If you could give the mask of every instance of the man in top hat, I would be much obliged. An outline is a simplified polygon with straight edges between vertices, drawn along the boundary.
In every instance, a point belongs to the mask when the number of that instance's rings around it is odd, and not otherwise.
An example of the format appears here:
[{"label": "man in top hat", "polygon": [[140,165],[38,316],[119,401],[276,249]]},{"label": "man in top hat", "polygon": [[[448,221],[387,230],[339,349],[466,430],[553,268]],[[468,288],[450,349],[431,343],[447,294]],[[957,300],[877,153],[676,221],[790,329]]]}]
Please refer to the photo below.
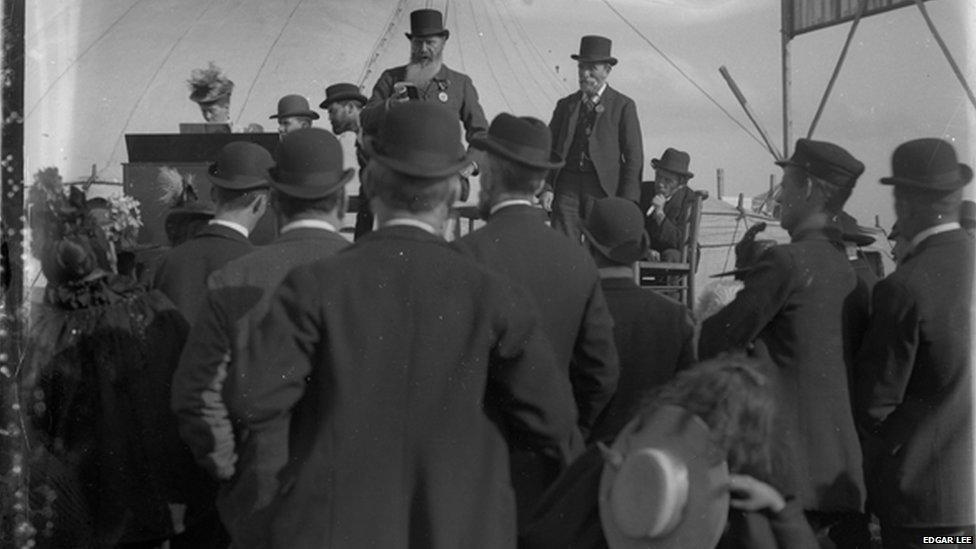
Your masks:
[{"label": "man in top hat", "polygon": [[204,119],[211,123],[229,123],[229,106],[234,83],[223,74],[222,70],[211,61],[206,69],[194,69],[188,82],[191,89],[190,99],[198,104]]},{"label": "man in top hat", "polygon": [[[581,431],[587,434],[617,389],[618,361],[613,339],[613,324],[602,293],[596,267],[587,253],[547,226],[545,212],[533,204],[549,170],[561,166],[563,161],[552,155],[549,128],[538,119],[501,113],[492,121],[487,137],[474,139],[472,146],[487,153],[483,156],[479,205],[487,225],[463,238],[460,242],[483,264],[504,275],[525,290],[542,315],[543,326],[563,375],[573,386]],[[547,467],[516,447],[513,451],[513,480],[521,517],[528,511],[559,471],[558,467]],[[553,283],[553,273],[559,273],[559,283]]]},{"label": "man in top hat", "polygon": [[441,235],[460,186],[458,172],[467,163],[454,113],[437,104],[414,102],[389,111],[377,139],[366,139],[370,159],[365,174],[379,228],[336,256],[293,270],[275,292],[268,314],[253,333],[248,350],[249,394],[244,415],[249,431],[283,428],[289,432],[289,461],[278,477],[282,481],[270,530],[274,547],[510,547],[515,545],[515,506],[509,482],[507,441],[546,452],[562,462],[572,457],[578,435],[571,386],[556,364],[532,303],[507,281],[446,242]]},{"label": "man in top hat", "polygon": [[635,104],[630,98],[608,86],[607,78],[618,60],[611,55],[611,40],[603,36],[582,36],[579,53],[570,56],[577,61],[580,90],[558,101],[550,122],[554,150],[566,161],[563,167],[550,173],[544,190],[540,197],[544,207],[552,210],[552,225],[578,243],[581,239],[581,224],[594,200],[604,197],[619,196],[637,203],[640,198],[640,185],[643,160],[642,137]]},{"label": "man in top hat", "polygon": [[312,121],[319,119],[319,114],[311,110],[307,99],[303,96],[295,94],[291,94],[283,97],[278,102],[276,114],[269,116],[270,119],[277,119],[278,123],[278,131],[282,136],[299,129],[312,127]]},{"label": "man in top hat", "polygon": [[256,144],[236,140],[224,146],[218,154],[216,162],[209,167],[208,176],[212,185],[211,194],[216,206],[214,218],[192,238],[168,251],[156,269],[153,278],[153,287],[160,290],[170,298],[192,326],[205,300],[207,276],[231,260],[250,252],[254,248],[248,237],[266,211],[268,190],[268,169],[274,164],[269,152]]},{"label": "man in top hat", "polygon": [[360,179],[359,174],[366,164],[366,159],[361,147],[361,133],[360,114],[367,100],[357,85],[350,83],[339,83],[326,87],[326,99],[320,104],[320,108],[327,110],[334,134],[338,137],[343,149],[345,165],[356,168],[356,174],[347,185],[347,190],[357,189],[359,199],[358,203],[354,236],[358,238],[372,230],[374,218],[369,208],[369,200]]},{"label": "man in top hat", "polygon": [[694,324],[688,309],[681,304],[652,290],[640,288],[634,280],[635,263],[645,256],[649,246],[649,238],[643,227],[641,212],[631,201],[617,197],[608,197],[595,202],[583,229],[586,242],[599,270],[600,282],[612,316],[614,337],[620,360],[620,379],[616,393],[589,436],[591,441],[611,442],[640,406],[647,391],[668,382],[678,370],[689,366],[696,361],[696,351],[693,340]]},{"label": "man in top hat", "polygon": [[[954,148],[946,141],[928,137],[907,142],[896,148],[892,160],[892,176],[881,179],[882,184],[893,185],[898,230],[912,243],[909,254],[900,261],[895,271],[874,287],[871,323],[858,357],[858,414],[862,427],[872,435],[866,443],[866,467],[873,510],[880,520],[885,547],[923,547],[924,536],[973,536],[973,422],[971,312],[974,252],[972,240],[958,224],[962,188],[972,180],[972,169],[958,162]],[[956,542],[955,548],[972,545]]]},{"label": "man in top hat", "polygon": [[[466,75],[448,68],[442,61],[443,50],[450,33],[444,26],[442,12],[432,9],[418,9],[410,13],[411,30],[406,35],[412,45],[409,64],[385,70],[380,76],[373,89],[370,99],[362,113],[362,123],[365,134],[374,134],[381,123],[385,112],[394,104],[412,100],[437,103],[454,112],[465,130],[465,140],[470,144],[473,138],[482,136],[487,132],[488,123],[479,101],[478,94],[470,78]],[[465,177],[477,171],[477,164],[472,160],[460,169]]]},{"label": "man in top hat", "polygon": [[864,492],[861,450],[854,424],[849,387],[849,368],[854,350],[847,348],[851,297],[856,285],[856,277],[845,253],[835,221],[865,166],[842,148],[832,143],[800,139],[790,160],[778,163],[785,169],[777,201],[781,204],[781,226],[789,232],[792,242],[770,247],[744,278],[744,287],[730,304],[702,323],[699,347],[700,358],[707,359],[723,351],[756,346],[768,351],[777,412],[773,430],[774,476],[781,479],[780,490],[797,492],[794,503],[801,506],[823,546],[858,547],[870,542],[863,514]]},{"label": "man in top hat", "polygon": [[188,340],[173,381],[172,406],[180,421],[181,433],[200,464],[219,480],[224,482],[217,503],[223,521],[236,545],[251,547],[267,547],[266,531],[256,525],[278,487],[275,477],[287,460],[287,432],[283,430],[241,432],[237,402],[247,401],[249,376],[245,365],[236,360],[250,336],[250,325],[266,313],[271,294],[291,269],[334,255],[349,243],[337,230],[345,210],[345,183],[353,176],[354,168],[344,168],[341,147],[334,136],[322,129],[305,128],[286,134],[277,149],[278,164],[271,170],[271,201],[281,227],[279,237],[270,244],[231,261],[209,277],[206,303]]},{"label": "man in top hat", "polygon": [[695,198],[694,193],[686,184],[694,176],[689,170],[690,156],[687,152],[668,147],[659,159],[652,159],[651,164],[655,173],[655,180],[642,184],[640,206],[645,216],[645,227],[651,239],[649,258],[668,262],[677,262],[681,260],[681,252],[687,235],[685,230]]}]

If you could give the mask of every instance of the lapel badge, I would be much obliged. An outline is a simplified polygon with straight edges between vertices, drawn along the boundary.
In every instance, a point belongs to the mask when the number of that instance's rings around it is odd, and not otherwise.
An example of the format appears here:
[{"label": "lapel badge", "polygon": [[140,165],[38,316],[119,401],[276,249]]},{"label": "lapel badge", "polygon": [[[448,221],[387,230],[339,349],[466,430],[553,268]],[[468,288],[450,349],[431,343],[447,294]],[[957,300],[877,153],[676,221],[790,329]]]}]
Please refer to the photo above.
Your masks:
[{"label": "lapel badge", "polygon": [[595,110],[597,113],[601,113],[605,111],[605,108],[603,104],[598,104],[595,106]]},{"label": "lapel badge", "polygon": [[438,98],[442,103],[446,103],[448,100],[448,96],[446,92],[442,91],[438,93]]}]

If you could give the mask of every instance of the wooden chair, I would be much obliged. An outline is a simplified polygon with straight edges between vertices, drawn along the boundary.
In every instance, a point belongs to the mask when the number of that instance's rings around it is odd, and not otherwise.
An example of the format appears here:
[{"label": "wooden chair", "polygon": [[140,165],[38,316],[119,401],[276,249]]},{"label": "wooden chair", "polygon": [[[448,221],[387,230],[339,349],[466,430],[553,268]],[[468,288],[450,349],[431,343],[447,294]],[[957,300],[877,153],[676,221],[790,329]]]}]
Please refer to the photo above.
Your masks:
[{"label": "wooden chair", "polygon": [[698,265],[699,256],[698,243],[703,201],[708,198],[708,193],[704,191],[695,191],[687,223],[683,230],[684,244],[681,249],[681,257],[679,262],[658,262],[642,261],[637,263],[635,267],[635,280],[641,286],[650,287],[667,295],[676,296],[678,300],[686,304],[689,309],[693,309],[695,302],[695,287],[694,280]]}]

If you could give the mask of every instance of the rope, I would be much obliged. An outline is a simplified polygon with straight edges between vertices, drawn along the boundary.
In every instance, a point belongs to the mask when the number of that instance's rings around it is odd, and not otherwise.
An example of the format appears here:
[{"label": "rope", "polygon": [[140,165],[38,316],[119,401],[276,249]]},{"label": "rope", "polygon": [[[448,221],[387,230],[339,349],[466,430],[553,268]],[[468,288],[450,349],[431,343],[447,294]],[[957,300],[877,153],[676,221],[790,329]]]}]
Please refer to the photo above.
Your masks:
[{"label": "rope", "polygon": [[253,78],[243,101],[236,119],[235,120],[235,125],[238,124],[255,86],[259,79],[258,77],[263,70],[272,52],[282,36],[284,31],[298,9],[305,0],[298,0],[279,30],[272,44],[268,49],[265,56]]},{"label": "rope", "polygon": [[571,91],[571,88],[544,56],[521,22],[520,18],[516,17],[508,3],[503,1],[501,3],[508,13],[510,21],[515,23],[516,30],[522,38],[523,43],[528,43],[541,62],[542,66],[546,67],[546,74],[550,75],[563,90],[563,94]]},{"label": "rope", "polygon": [[701,86],[683,70],[666,54],[610,4],[609,0],[602,0],[605,5],[650,46],[670,65],[727,116],[731,120],[765,150],[766,148],[765,144],[753,134],[739,121],[730,113]]},{"label": "rope", "polygon": [[[509,40],[510,44],[515,45],[515,50],[522,64],[540,90],[544,95],[543,99],[544,101],[542,109],[540,112],[544,112],[554,104],[558,98],[554,97],[549,86],[539,78],[537,72],[530,64],[522,48],[518,47],[519,42],[513,34],[508,25],[504,24],[504,20],[498,5],[497,0],[491,0],[491,6],[494,10],[496,17],[501,23]],[[526,90],[523,85],[523,90],[526,91],[527,96],[533,100],[537,99],[536,95]],[[520,78],[515,81],[521,82]]]},{"label": "rope", "polygon": [[93,41],[59,74],[25,115],[25,119],[30,117],[65,74],[76,64],[97,44],[129,14],[138,4],[142,3],[143,0],[137,0],[117,18]]},{"label": "rope", "polygon": [[397,28],[400,16],[402,14],[406,0],[399,0],[397,4],[394,8],[387,23],[386,29],[375,42],[370,54],[367,59],[362,72],[356,84],[361,88],[369,76],[372,72],[372,67],[378,59],[380,54],[380,50],[384,47],[389,38],[390,34]]},{"label": "rope", "polygon": [[510,113],[513,110],[510,102],[504,91],[504,87],[499,81],[490,61],[490,57],[488,53],[482,38],[483,36],[477,21],[477,14],[475,13],[473,5],[469,4],[469,8],[472,14],[472,19],[475,27],[476,33],[479,38],[478,42],[485,56],[486,62],[491,77],[500,91],[499,92]]},{"label": "rope", "polygon": [[[495,4],[487,0],[482,3],[485,14],[485,19],[488,23],[491,35],[498,45],[497,51],[501,53],[505,61],[504,66],[512,72],[512,78],[508,81],[521,88],[524,97],[536,108],[540,98],[523,84],[524,80],[524,73],[516,72],[515,66],[516,62],[514,58],[509,56],[501,39],[502,35],[497,29],[489,12],[489,7],[495,11],[495,17],[501,20],[500,12]],[[551,98],[548,93],[548,88],[534,76],[535,71],[526,61],[523,53],[516,47],[516,55],[524,68],[531,76],[540,90],[546,96],[542,98],[544,105],[541,112],[546,111],[546,106],[551,105],[555,102],[555,98]],[[504,29],[510,43],[517,43],[509,30],[503,21],[501,25]]]}]

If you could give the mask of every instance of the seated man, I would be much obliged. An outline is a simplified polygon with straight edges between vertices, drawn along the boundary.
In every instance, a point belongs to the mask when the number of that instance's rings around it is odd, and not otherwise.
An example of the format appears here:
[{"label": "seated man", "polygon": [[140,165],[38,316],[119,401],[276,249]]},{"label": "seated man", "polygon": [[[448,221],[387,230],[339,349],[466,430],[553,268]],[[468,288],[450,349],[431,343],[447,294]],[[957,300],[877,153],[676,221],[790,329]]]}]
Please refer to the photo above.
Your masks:
[{"label": "seated man", "polygon": [[655,181],[643,183],[640,204],[645,216],[645,227],[651,239],[649,258],[654,261],[676,262],[681,261],[681,252],[686,236],[684,228],[689,217],[695,193],[687,187],[687,183],[694,175],[688,171],[690,157],[688,153],[668,147],[660,159],[652,159],[651,164],[655,171]]}]

